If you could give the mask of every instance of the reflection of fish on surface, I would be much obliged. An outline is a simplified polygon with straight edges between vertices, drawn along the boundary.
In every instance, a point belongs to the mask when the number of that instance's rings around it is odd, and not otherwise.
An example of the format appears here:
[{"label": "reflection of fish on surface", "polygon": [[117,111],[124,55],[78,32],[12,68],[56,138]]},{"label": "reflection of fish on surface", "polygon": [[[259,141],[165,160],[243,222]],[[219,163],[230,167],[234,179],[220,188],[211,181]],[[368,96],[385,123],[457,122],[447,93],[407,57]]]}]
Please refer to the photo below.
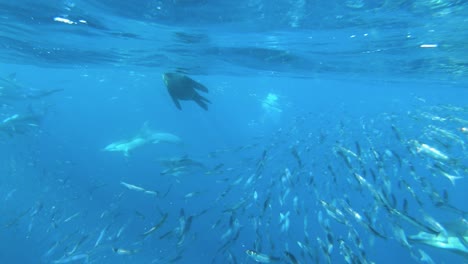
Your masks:
[{"label": "reflection of fish on surface", "polygon": [[148,123],[146,121],[139,133],[135,136],[129,139],[125,139],[114,142],[106,146],[103,150],[113,152],[123,152],[124,156],[128,156],[130,151],[134,149],[148,144],[165,143],[179,144],[183,141],[177,136],[169,133],[163,132],[157,132],[153,131],[148,127]]}]

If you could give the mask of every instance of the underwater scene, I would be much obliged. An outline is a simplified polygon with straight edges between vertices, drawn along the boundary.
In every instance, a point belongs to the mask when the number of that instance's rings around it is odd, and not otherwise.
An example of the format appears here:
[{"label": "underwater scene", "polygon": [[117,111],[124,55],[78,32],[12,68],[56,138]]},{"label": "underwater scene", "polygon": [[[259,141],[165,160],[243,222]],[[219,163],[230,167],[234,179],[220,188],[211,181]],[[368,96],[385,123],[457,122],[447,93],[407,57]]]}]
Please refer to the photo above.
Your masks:
[{"label": "underwater scene", "polygon": [[213,0],[82,0],[14,1],[0,0],[0,263],[192,263],[370,263],[468,263],[468,2],[457,0],[274,0],[217,1]]}]

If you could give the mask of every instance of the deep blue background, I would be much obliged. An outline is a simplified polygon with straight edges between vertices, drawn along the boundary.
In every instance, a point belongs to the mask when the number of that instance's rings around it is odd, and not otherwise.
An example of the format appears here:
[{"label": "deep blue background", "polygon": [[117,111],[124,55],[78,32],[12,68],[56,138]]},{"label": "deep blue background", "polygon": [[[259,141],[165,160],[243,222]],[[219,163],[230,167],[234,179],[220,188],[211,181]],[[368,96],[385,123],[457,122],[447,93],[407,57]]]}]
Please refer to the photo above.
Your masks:
[{"label": "deep blue background", "polygon": [[[439,3],[431,6],[423,1],[402,2],[398,5],[377,1],[318,1],[239,1],[235,3],[214,1],[142,1],[137,4],[124,1],[77,2],[49,1],[45,4],[1,1],[0,72],[2,77],[15,72],[17,82],[28,89],[64,88],[63,92],[37,100],[24,100],[1,108],[1,120],[30,107],[44,112],[40,127],[24,135],[2,135],[0,142],[0,263],[51,263],[62,258],[83,236],[87,238],[75,253],[89,254],[89,263],[150,263],[156,259],[167,261],[177,255],[177,239],[161,240],[156,238],[177,227],[181,207],[187,216],[209,209],[205,215],[195,217],[183,247],[181,263],[224,263],[226,255],[218,253],[229,219],[224,210],[256,191],[260,200],[248,199],[249,203],[235,214],[241,225],[241,236],[229,249],[239,263],[253,263],[244,253],[256,240],[253,222],[260,221],[264,240],[263,253],[280,256],[286,249],[305,263],[295,242],[304,240],[303,217],[308,217],[310,244],[317,250],[316,238],[327,239],[317,220],[319,211],[326,215],[310,188],[304,185],[309,174],[315,175],[323,201],[347,196],[356,209],[368,210],[373,199],[347,183],[352,178],[340,158],[333,154],[333,147],[339,144],[354,150],[355,141],[366,147],[370,136],[379,152],[391,147],[406,160],[411,160],[438,191],[447,190],[452,204],[466,211],[466,179],[459,180],[454,187],[445,178],[429,175],[424,158],[411,154],[394,139],[389,127],[394,123],[408,139],[424,138],[425,127],[432,124],[455,131],[453,124],[441,123],[417,117],[426,112],[440,113],[430,107],[441,105],[465,107],[463,111],[446,113],[467,120],[466,57],[466,4]],[[182,102],[183,112],[175,108],[162,82],[161,73],[177,70],[186,73],[209,88],[210,109],[207,113],[191,102]],[[183,145],[155,144],[142,147],[125,157],[120,153],[104,152],[103,148],[111,142],[133,137],[147,120],[153,129],[175,134],[183,140]],[[381,240],[354,222],[369,260],[377,263],[414,262],[408,251],[393,239]],[[198,170],[178,177],[159,175],[163,168],[157,160],[186,154],[212,168],[221,163],[224,171],[209,176]],[[421,209],[410,202],[411,215],[417,216],[422,209],[440,222],[451,222],[461,216],[434,207],[423,192],[415,187],[427,201]],[[288,167],[302,182],[293,188],[285,206],[280,207],[278,197],[288,186],[281,187],[279,178]],[[425,250],[438,264],[459,262],[467,258],[424,246],[414,246]],[[244,181],[255,172],[257,162],[268,148],[268,161],[262,177],[254,186],[244,186]],[[124,189],[122,181],[169,194],[164,198],[157,198]],[[271,113],[262,108],[262,101],[270,93],[277,94],[280,113]],[[162,211],[169,214],[167,222],[155,234],[143,240],[141,234],[159,221]],[[291,211],[291,228],[287,234],[278,231],[279,212]],[[410,177],[407,167],[402,167],[390,179],[400,206],[404,193],[396,188],[397,177]],[[328,217],[335,237],[345,239],[348,231]],[[289,152],[294,145],[299,151],[306,167],[300,170]],[[219,203],[212,202],[239,177],[244,179]],[[387,228],[399,221],[376,215],[377,226]],[[140,250],[135,255],[121,256],[111,251],[112,247]],[[263,202],[270,193],[272,208],[265,216],[259,216]],[[466,149],[454,147],[450,151],[466,165]],[[342,177],[336,184],[331,181],[326,165],[331,165]],[[296,217],[292,204],[292,196],[298,196],[303,213]],[[335,242],[331,263],[344,263]],[[99,234],[109,224],[109,230],[98,248],[93,247]],[[78,24],[69,25],[54,21],[54,17],[68,18]],[[200,196],[184,200],[184,194],[200,190]],[[114,241],[110,239],[121,227],[125,227],[121,237]],[[439,44],[435,49],[421,49],[420,44]],[[405,226],[406,235],[417,233],[413,226]],[[325,144],[318,143],[319,134],[327,134]],[[211,227],[219,218],[224,219],[218,228]],[[49,255],[45,254],[56,242],[58,247]],[[80,214],[68,223],[63,221],[76,213]],[[40,206],[37,216],[31,213]],[[464,142],[467,134],[459,134]],[[276,250],[269,252],[272,242]]]}]

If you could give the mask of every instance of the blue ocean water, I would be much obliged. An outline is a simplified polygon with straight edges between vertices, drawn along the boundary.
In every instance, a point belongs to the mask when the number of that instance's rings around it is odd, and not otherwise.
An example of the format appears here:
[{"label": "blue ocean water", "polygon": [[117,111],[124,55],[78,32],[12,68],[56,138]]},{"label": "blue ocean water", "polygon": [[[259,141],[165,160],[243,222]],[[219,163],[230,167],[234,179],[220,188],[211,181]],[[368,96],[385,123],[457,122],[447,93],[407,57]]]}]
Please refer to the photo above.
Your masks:
[{"label": "blue ocean water", "polygon": [[[468,97],[467,5],[465,1],[412,1],[350,0],[346,1],[264,0],[218,1],[204,0],[140,1],[0,1],[0,263],[416,263],[468,263],[467,187]],[[181,101],[182,111],[176,108],[161,75],[167,71],[182,74],[207,87],[209,93],[198,92],[211,101],[206,112],[193,101]]]}]

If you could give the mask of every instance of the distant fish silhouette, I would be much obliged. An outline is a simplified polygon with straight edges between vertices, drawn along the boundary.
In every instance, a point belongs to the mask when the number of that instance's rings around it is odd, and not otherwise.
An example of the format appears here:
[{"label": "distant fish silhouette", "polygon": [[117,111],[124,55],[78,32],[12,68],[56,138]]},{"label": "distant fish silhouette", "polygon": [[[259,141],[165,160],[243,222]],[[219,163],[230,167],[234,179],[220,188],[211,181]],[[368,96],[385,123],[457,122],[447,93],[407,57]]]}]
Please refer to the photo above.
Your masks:
[{"label": "distant fish silhouette", "polygon": [[5,133],[11,137],[11,136],[19,134],[24,134],[33,129],[38,127],[41,121],[42,115],[38,113],[32,112],[34,111],[30,111],[26,113],[17,113],[9,116],[0,121],[0,132]]},{"label": "distant fish silhouette", "polygon": [[26,94],[26,98],[36,99],[48,96],[53,94],[56,93],[63,91],[65,89],[59,88],[58,89],[54,89],[39,91],[35,93],[31,93],[27,95]]},{"label": "distant fish silhouette", "polygon": [[4,78],[0,76],[0,101],[15,101],[31,99],[39,99],[65,90],[61,88],[44,90],[29,89],[19,84],[16,79],[16,75],[17,74],[13,73]]}]

